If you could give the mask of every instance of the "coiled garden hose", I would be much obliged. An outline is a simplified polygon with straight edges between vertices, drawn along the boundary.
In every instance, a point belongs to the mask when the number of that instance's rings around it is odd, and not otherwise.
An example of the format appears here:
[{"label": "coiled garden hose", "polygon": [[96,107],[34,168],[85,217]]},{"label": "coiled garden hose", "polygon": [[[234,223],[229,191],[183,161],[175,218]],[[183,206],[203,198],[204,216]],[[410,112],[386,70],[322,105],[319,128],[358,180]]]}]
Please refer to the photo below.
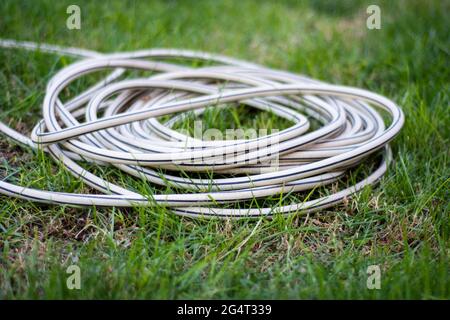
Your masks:
[{"label": "coiled garden hose", "polygon": [[[273,69],[219,55],[186,50],[154,49],[120,53],[104,54],[86,50],[10,40],[0,40],[0,46],[74,56],[81,59],[57,72],[48,82],[42,107],[42,120],[37,123],[29,138],[0,122],[0,131],[14,140],[34,148],[41,148],[66,167],[69,172],[102,194],[80,194],[39,190],[0,181],[0,194],[38,202],[76,206],[103,206],[126,207],[163,205],[168,207],[177,214],[198,217],[243,217],[317,211],[341,202],[366,186],[375,183],[386,171],[391,155],[388,144],[399,132],[404,122],[404,115],[396,104],[383,96],[361,89],[329,84],[292,73]],[[238,105],[270,112],[294,122],[292,127],[265,135],[246,139],[220,140],[208,141],[175,131],[172,127],[190,112],[201,115],[207,107],[214,105],[227,109]],[[366,161],[379,150],[383,150],[383,158],[376,169],[362,180],[340,191],[329,190],[329,195],[292,204],[264,208],[229,208],[227,204],[294,192],[309,190],[335,182],[351,168]],[[86,170],[82,165],[87,162],[94,162],[100,165],[116,167],[126,173],[153,184],[185,189],[186,193],[145,195],[126,187],[115,184]],[[106,70],[110,72],[104,79],[67,101],[62,101],[61,94],[75,80]],[[194,67],[180,63],[180,59],[202,61],[213,65]],[[130,78],[127,74],[130,70],[152,72],[151,76]],[[386,126],[380,110],[385,111],[390,117]],[[311,120],[320,123],[320,127],[314,130],[310,128]],[[200,177],[197,172],[213,172],[208,178]],[[170,119],[163,122],[159,120],[162,115]]]}]

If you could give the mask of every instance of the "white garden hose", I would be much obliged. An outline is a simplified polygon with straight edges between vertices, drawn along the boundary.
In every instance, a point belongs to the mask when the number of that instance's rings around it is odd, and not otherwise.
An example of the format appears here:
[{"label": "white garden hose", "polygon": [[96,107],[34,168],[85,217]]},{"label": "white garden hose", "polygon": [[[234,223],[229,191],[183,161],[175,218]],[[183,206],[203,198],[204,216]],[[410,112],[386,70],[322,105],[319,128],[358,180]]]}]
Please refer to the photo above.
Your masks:
[{"label": "white garden hose", "polygon": [[[126,207],[164,205],[179,215],[233,217],[285,214],[316,211],[337,204],[366,186],[374,183],[385,174],[390,157],[388,142],[398,134],[404,122],[404,115],[396,104],[384,97],[362,89],[332,85],[291,73],[272,69],[222,56],[195,51],[154,49],[131,52],[106,54],[85,50],[9,40],[1,40],[0,46],[33,50],[83,58],[59,71],[48,83],[42,107],[43,119],[35,126],[30,139],[0,122],[0,131],[16,141],[34,148],[42,148],[55,159],[62,162],[69,172],[103,194],[78,194],[39,190],[0,181],[0,194],[33,201],[78,206],[105,206]],[[207,141],[172,130],[172,126],[193,110],[198,116],[209,106],[231,107],[239,105],[272,112],[295,123],[290,128],[266,135],[244,139]],[[363,180],[347,188],[316,199],[307,199],[299,203],[267,208],[225,208],[225,204],[316,188],[337,181],[350,168],[367,160],[369,156],[382,149],[384,154],[378,168]],[[184,194],[155,194],[151,197],[112,183],[87,171],[81,164],[92,161],[100,165],[112,165],[129,174],[157,185],[167,185],[186,190]],[[106,78],[68,101],[60,100],[60,93],[76,79],[106,70],[111,72]],[[175,59],[213,61],[213,66],[193,67],[171,62]],[[130,79],[125,73],[130,70],[152,71],[152,76]],[[194,178],[189,172],[213,172],[211,178]],[[310,129],[310,119],[316,119],[322,126],[315,130]],[[379,110],[385,110],[390,117],[387,127]],[[168,121],[160,123],[158,116],[173,115]],[[162,174],[158,168],[167,169]]]}]

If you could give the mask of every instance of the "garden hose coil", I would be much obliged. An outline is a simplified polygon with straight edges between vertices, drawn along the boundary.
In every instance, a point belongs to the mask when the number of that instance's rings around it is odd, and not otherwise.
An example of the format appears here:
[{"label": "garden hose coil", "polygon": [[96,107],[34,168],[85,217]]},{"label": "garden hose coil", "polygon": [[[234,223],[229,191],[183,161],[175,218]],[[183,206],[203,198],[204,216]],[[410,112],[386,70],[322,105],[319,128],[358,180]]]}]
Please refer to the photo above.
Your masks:
[{"label": "garden hose coil", "polygon": [[[375,93],[356,88],[329,84],[300,75],[218,55],[187,50],[153,49],[119,53],[103,54],[94,51],[1,39],[0,46],[8,48],[32,50],[76,57],[78,60],[59,71],[48,82],[42,107],[42,117],[28,138],[0,121],[0,131],[11,139],[36,149],[40,148],[60,163],[75,177],[99,192],[88,194],[69,193],[41,190],[0,181],[0,194],[38,202],[76,206],[106,206],[111,207],[166,206],[177,214],[195,217],[230,217],[267,216],[317,211],[337,204],[366,186],[375,183],[385,174],[391,155],[388,143],[398,134],[404,123],[404,116],[400,108],[392,101]],[[208,107],[232,108],[238,105],[261,110],[289,120],[294,124],[289,128],[250,138],[213,140],[200,139],[176,130],[174,126],[190,114],[201,116]],[[348,174],[348,170],[371,159],[381,152],[383,156],[374,170],[360,181],[341,190],[329,187],[327,195],[294,203],[265,208],[247,204],[241,208],[235,203],[308,190],[332,184]],[[113,166],[152,185],[169,186],[186,192],[182,193],[146,195],[114,183],[85,169],[87,161],[102,166]],[[74,97],[64,100],[61,95],[75,80],[101,75],[108,74],[99,81]],[[150,76],[135,77],[139,73],[151,72]],[[197,68],[189,60],[202,61]],[[312,122],[321,124],[312,129]]]}]

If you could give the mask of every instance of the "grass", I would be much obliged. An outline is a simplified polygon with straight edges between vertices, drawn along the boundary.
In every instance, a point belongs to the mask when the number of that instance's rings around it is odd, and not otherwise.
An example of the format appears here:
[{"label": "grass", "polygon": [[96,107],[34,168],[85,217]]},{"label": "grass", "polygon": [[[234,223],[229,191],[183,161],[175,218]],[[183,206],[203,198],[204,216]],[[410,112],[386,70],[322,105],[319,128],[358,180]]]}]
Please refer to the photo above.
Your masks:
[{"label": "grass", "polygon": [[[63,206],[44,206],[0,196],[0,299],[163,298],[250,298],[407,299],[446,299],[450,297],[449,274],[449,70],[448,1],[287,1],[277,4],[271,1],[111,1],[106,2],[76,1],[82,11],[82,30],[70,30],[65,27],[66,7],[74,1],[5,1],[0,4],[0,37],[82,47],[106,52],[154,47],[190,48],[225,54],[304,74],[333,83],[366,88],[390,97],[402,107],[407,118],[401,134],[392,143],[395,161],[380,185],[366,189],[344,204],[310,216],[277,217],[273,220],[210,221],[181,218],[160,207],[123,210],[99,208],[76,209]],[[38,118],[46,82],[60,68],[71,60],[38,53],[0,49],[0,119],[27,133]],[[0,170],[8,180],[39,188],[86,193],[87,188],[46,156],[18,146],[2,138]],[[222,124],[278,127],[287,124],[268,115],[256,115],[250,120],[242,114],[231,113],[223,116]],[[93,169],[124,184],[150,194],[155,191],[153,187],[109,169]],[[377,3],[381,9],[381,30],[368,30],[365,25],[366,6]],[[81,268],[81,290],[68,290],[66,268],[75,263]],[[368,290],[366,268],[374,264],[381,266],[381,290]],[[206,122],[206,126],[217,127],[214,109]],[[289,202],[292,198],[268,199],[268,203]]]}]

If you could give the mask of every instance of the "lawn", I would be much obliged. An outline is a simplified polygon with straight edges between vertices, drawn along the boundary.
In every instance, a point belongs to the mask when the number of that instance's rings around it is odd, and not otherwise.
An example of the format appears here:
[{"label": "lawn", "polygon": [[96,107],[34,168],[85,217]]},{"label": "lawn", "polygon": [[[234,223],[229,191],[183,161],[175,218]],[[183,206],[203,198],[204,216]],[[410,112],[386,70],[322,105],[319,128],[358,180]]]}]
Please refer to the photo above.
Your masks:
[{"label": "lawn", "polygon": [[[449,87],[449,1],[246,1],[30,1],[2,0],[0,4],[0,38],[35,41],[107,52],[157,47],[193,49],[219,53],[310,76],[330,83],[360,87],[385,95],[402,107],[407,120],[401,133],[392,143],[394,161],[380,184],[362,191],[346,203],[311,215],[278,216],[271,220],[195,220],[177,216],[163,207],[123,209],[107,208],[75,208],[37,204],[0,196],[0,299],[82,299],[87,298],[188,299],[297,299],[301,298],[334,299],[450,299],[449,254],[449,140],[450,136]],[[41,53],[0,48],[0,120],[28,134],[39,117],[47,80],[73,59]],[[21,146],[0,136],[0,177],[14,183],[56,191],[87,192],[87,188],[46,155]],[[238,110],[237,114],[220,114],[221,124],[213,123],[219,117],[213,113],[207,120],[208,126],[265,126],[282,129],[287,124],[266,114],[248,115]],[[81,30],[66,29],[67,6],[75,2],[81,9]],[[143,183],[108,168],[101,173],[137,190],[148,188]],[[381,29],[368,30],[366,7],[376,3],[381,9]],[[69,290],[66,285],[69,265],[78,265],[81,272],[81,290]],[[372,290],[367,287],[367,267],[376,264],[381,268],[381,288]],[[266,199],[275,206],[281,199]],[[293,199],[283,198],[285,204]]]}]

